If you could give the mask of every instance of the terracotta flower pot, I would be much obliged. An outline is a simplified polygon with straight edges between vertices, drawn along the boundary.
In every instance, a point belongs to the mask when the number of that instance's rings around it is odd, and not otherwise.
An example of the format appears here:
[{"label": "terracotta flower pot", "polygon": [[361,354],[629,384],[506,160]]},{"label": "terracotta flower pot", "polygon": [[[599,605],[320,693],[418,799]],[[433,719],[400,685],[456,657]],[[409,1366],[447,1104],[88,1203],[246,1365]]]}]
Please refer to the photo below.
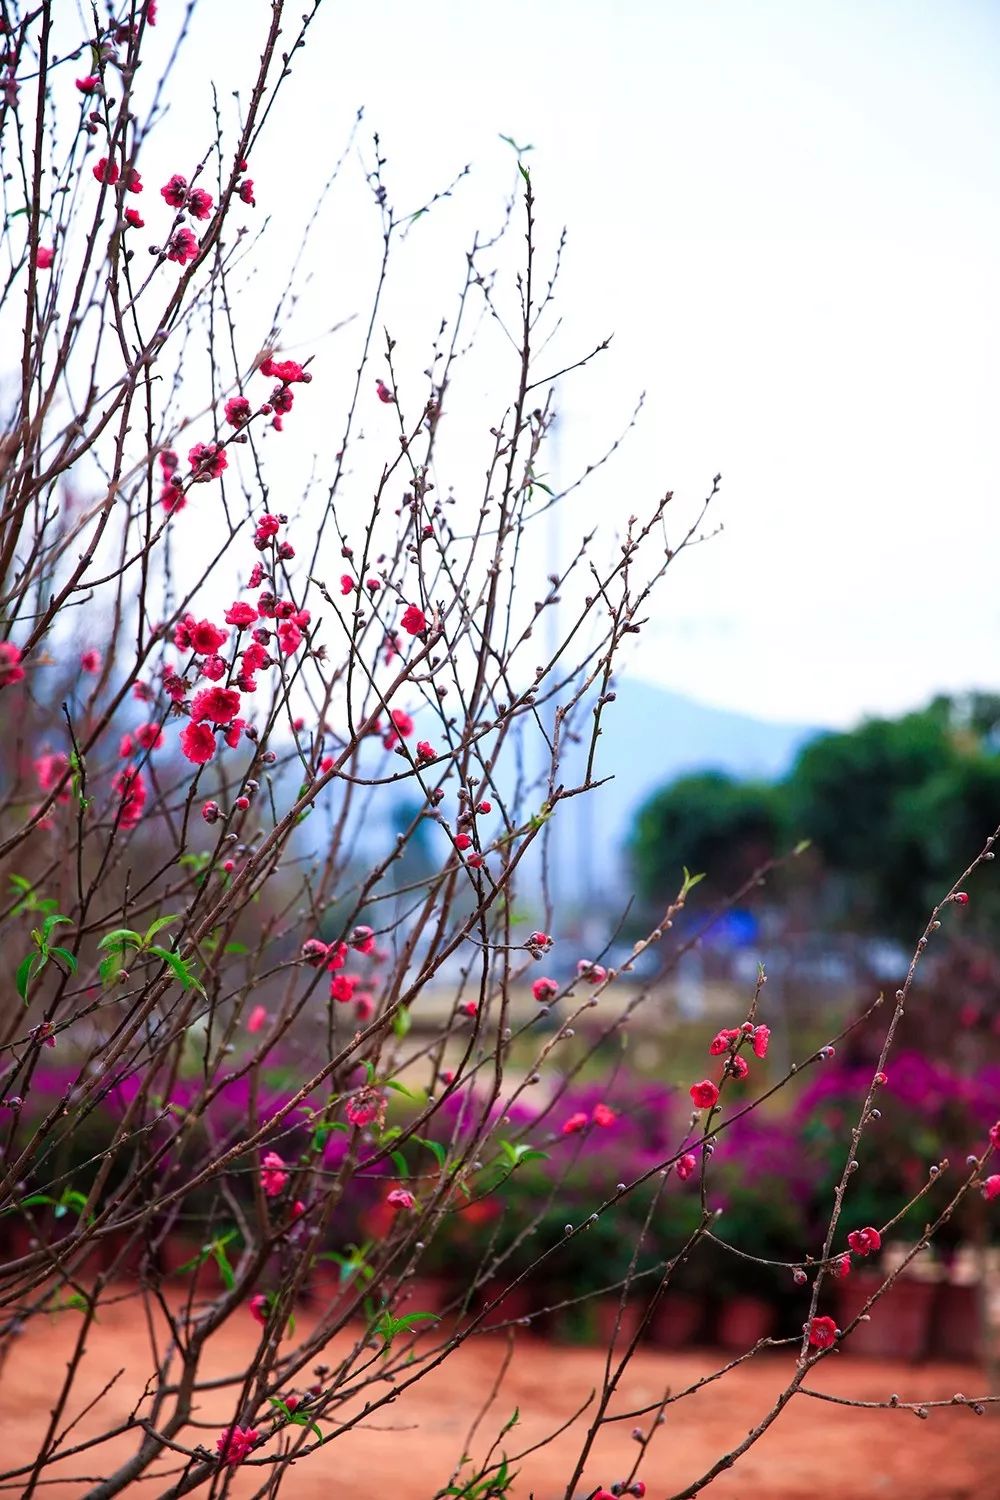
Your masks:
[{"label": "terracotta flower pot", "polygon": [[771,1334],[774,1324],[774,1311],[770,1304],[760,1298],[749,1295],[738,1295],[730,1298],[720,1306],[716,1323],[716,1337],[720,1346],[728,1351],[741,1352],[749,1350],[757,1341]]},{"label": "terracotta flower pot", "polygon": [[[938,1289],[930,1282],[901,1276],[870,1310],[868,1322],[860,1322],[847,1338],[846,1346],[851,1353],[884,1358],[916,1361],[924,1357],[928,1350],[932,1304]],[[883,1282],[877,1273],[856,1272],[838,1283],[838,1325],[844,1329],[860,1311],[871,1295]]]},{"label": "terracotta flower pot", "polygon": [[689,1346],[698,1336],[704,1320],[705,1306],[703,1298],[690,1293],[666,1291],[657,1303],[651,1321],[650,1330],[652,1341],[660,1348],[677,1349]]}]

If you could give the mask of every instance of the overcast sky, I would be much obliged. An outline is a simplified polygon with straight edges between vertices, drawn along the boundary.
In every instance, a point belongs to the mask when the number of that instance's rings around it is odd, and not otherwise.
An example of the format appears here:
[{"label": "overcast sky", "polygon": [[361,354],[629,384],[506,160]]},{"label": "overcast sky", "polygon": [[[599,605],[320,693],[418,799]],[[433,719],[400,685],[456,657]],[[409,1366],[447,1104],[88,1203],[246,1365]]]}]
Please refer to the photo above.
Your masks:
[{"label": "overcast sky", "polygon": [[[405,373],[426,364],[428,337],[453,295],[472,225],[493,226],[512,181],[513,157],[500,132],[526,144],[546,242],[568,226],[559,352],[581,352],[610,331],[616,336],[604,360],[561,384],[560,478],[568,479],[620,431],[641,391],[647,392],[642,420],[615,462],[563,517],[562,547],[598,513],[615,520],[671,488],[690,507],[721,470],[723,535],[681,560],[634,654],[634,672],[705,701],[766,717],[835,724],[919,704],[937,690],[1000,686],[997,459],[1000,226],[1000,8],[989,0],[834,0],[508,0],[498,5],[442,0],[325,0],[276,122],[252,165],[261,215],[272,213],[266,263],[279,279],[313,198],[363,105],[362,149],[379,130],[395,200],[415,207],[468,161],[474,169],[457,193],[411,235],[386,312]],[[357,150],[330,200],[308,290],[288,323],[288,343],[316,348],[315,381],[296,406],[296,442],[321,446],[357,347],[353,330],[321,340],[316,333],[363,306],[377,257],[377,227]],[[184,74],[191,89],[163,136],[180,159],[203,150],[210,123],[199,102],[210,74],[225,95],[259,49],[271,7],[262,0],[200,0]],[[276,290],[260,278],[259,320],[266,330]],[[161,0],[158,33],[167,39],[170,4]]]}]

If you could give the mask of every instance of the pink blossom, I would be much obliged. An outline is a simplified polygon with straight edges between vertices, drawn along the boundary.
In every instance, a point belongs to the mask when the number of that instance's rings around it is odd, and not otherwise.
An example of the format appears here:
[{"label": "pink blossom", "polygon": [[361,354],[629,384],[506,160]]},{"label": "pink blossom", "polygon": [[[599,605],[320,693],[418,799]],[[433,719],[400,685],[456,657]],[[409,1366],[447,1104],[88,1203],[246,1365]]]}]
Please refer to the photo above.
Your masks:
[{"label": "pink blossom", "polygon": [[0,643],[0,688],[11,685],[23,679],[25,675],[24,669],[19,665],[22,659],[20,649],[12,642],[4,641]]},{"label": "pink blossom", "polygon": [[93,648],[85,650],[81,655],[80,660],[80,667],[82,671],[92,674],[100,673],[102,662],[101,652]]},{"label": "pink blossom", "polygon": [[261,1186],[266,1196],[274,1197],[280,1194],[289,1179],[289,1174],[285,1169],[286,1164],[281,1156],[276,1152],[270,1151],[264,1155],[260,1174]]},{"label": "pink blossom", "polygon": [[40,270],[46,270],[51,268],[54,260],[54,249],[50,247],[38,246],[35,252],[34,260],[36,268]]},{"label": "pink blossom", "polygon": [[593,1124],[603,1128],[607,1128],[614,1124],[617,1119],[616,1112],[603,1102],[599,1102],[594,1108],[592,1115]]},{"label": "pink blossom", "polygon": [[350,1123],[361,1128],[383,1118],[385,1110],[385,1099],[370,1087],[362,1090],[347,1103],[345,1112]]},{"label": "pink blossom", "polygon": [[192,472],[193,482],[206,482],[221,477],[222,472],[228,467],[228,458],[223,445],[198,443],[189,452],[188,457]]},{"label": "pink blossom", "polygon": [[216,1446],[220,1456],[220,1461],[231,1467],[236,1467],[245,1460],[259,1439],[259,1433],[254,1428],[242,1428],[238,1424],[224,1429],[217,1440]]},{"label": "pink blossom", "polygon": [[376,382],[376,391],[379,400],[385,404],[390,404],[394,402],[395,398],[394,394],[384,383],[380,378]]},{"label": "pink blossom", "polygon": [[147,797],[147,787],[140,771],[132,766],[127,766],[117,773],[112,782],[113,791],[121,798],[120,806],[119,827],[126,829],[134,827],[141,818]]},{"label": "pink blossom", "polygon": [[753,1035],[752,1047],[755,1054],[758,1058],[764,1058],[767,1053],[770,1035],[770,1028],[765,1025],[760,1025],[755,1028]]},{"label": "pink blossom", "polygon": [[691,1153],[687,1153],[678,1159],[675,1169],[678,1177],[682,1180],[687,1180],[695,1170],[697,1165],[695,1156]]},{"label": "pink blossom", "polygon": [[982,1186],[982,1194],[985,1200],[991,1201],[1000,1195],[1000,1174],[995,1174],[986,1178]]},{"label": "pink blossom", "polygon": [[229,424],[236,428],[243,426],[250,420],[252,413],[250,402],[243,396],[229,398],[225,403],[224,412],[226,420]]},{"label": "pink blossom", "polygon": [[584,1129],[588,1123],[588,1116],[583,1112],[576,1112],[567,1119],[561,1128],[561,1134],[566,1135],[576,1133]]},{"label": "pink blossom", "polygon": [[263,1005],[258,1004],[252,1010],[247,1022],[247,1031],[252,1034],[255,1034],[262,1030],[266,1024],[268,1019],[268,1013],[266,1009]]},{"label": "pink blossom", "polygon": [[252,1317],[261,1325],[266,1324],[268,1315],[268,1298],[266,1294],[259,1293],[251,1297],[248,1304],[248,1309]]},{"label": "pink blossom", "polygon": [[389,1192],[386,1202],[395,1207],[408,1210],[412,1210],[416,1205],[416,1200],[412,1192],[404,1188],[396,1188]]}]

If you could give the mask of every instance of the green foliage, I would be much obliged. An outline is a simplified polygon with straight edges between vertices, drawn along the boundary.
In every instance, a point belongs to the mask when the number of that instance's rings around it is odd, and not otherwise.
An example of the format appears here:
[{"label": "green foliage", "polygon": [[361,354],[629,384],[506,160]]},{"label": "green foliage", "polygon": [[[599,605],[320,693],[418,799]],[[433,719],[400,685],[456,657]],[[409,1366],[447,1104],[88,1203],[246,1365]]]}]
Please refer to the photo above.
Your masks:
[{"label": "green foliage", "polygon": [[115,982],[127,963],[137,958],[150,957],[158,959],[170,969],[175,979],[184,990],[193,989],[204,995],[204,989],[194,973],[191,960],[185,960],[180,954],[152,942],[152,938],[169,925],[181,919],[177,916],[165,916],[154,919],[143,935],[131,929],[119,928],[105,935],[97,946],[105,955],[98,966],[102,983],[107,986]]},{"label": "green foliage", "polygon": [[[640,893],[654,902],[665,900],[676,890],[682,863],[705,871],[708,902],[736,889],[760,862],[799,841],[795,854],[814,844],[820,880],[807,895],[815,921],[909,938],[953,878],[955,868],[978,850],[1000,822],[1000,696],[973,693],[963,700],[937,698],[927,709],[895,719],[871,719],[852,731],[823,734],[804,746],[785,781],[769,786],[713,772],[683,777],[654,794],[639,811],[630,845]],[[966,928],[991,924],[1000,914],[1000,896],[978,895],[965,920]]]},{"label": "green foliage", "polygon": [[785,808],[780,789],[761,783],[743,783],[722,772],[712,771],[683,777],[654,794],[638,811],[631,843],[633,865],[642,895],[658,902],[677,890],[683,878],[686,894],[699,879],[688,874],[688,867],[703,871],[709,899],[737,888],[755,869],[780,849],[785,831]]},{"label": "green foliage", "polygon": [[31,935],[33,950],[18,964],[15,975],[15,985],[19,996],[27,1005],[29,986],[53,959],[59,959],[71,975],[77,971],[77,959],[66,947],[50,944],[50,940],[56,925],[71,924],[71,918],[58,913],[46,914],[41,927],[32,930]]}]

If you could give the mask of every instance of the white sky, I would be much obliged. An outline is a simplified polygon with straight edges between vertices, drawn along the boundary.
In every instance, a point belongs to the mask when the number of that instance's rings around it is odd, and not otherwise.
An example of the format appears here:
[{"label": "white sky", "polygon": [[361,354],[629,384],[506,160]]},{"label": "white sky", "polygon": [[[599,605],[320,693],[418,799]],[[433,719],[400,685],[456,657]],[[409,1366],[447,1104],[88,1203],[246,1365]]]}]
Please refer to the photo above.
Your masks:
[{"label": "white sky", "polygon": [[[632,671],[704,701],[766,717],[836,724],[921,703],[935,691],[999,685],[1000,608],[994,578],[1000,547],[997,464],[1000,225],[1000,9],[988,0],[752,0],[507,0],[497,5],[446,0],[326,0],[253,169],[261,216],[273,211],[266,262],[279,279],[318,186],[341,150],[358,106],[366,108],[359,143],[379,131],[396,202],[414,207],[469,161],[474,171],[457,196],[412,232],[386,312],[404,372],[424,369],[428,337],[451,304],[472,225],[493,226],[512,178],[512,154],[498,133],[526,142],[546,240],[568,226],[559,353],[580,353],[614,330],[611,352],[560,388],[562,480],[584,467],[623,426],[640,390],[648,393],[641,423],[612,467],[565,515],[563,543],[603,513],[643,510],[666,488],[692,504],[721,470],[723,536],[681,560],[634,655]],[[153,196],[157,169],[184,170],[210,140],[204,81],[214,76],[224,102],[259,50],[271,7],[263,0],[200,0],[184,75],[190,86],[142,167]],[[364,305],[377,254],[377,225],[356,156],[332,199],[311,286],[289,328],[289,344],[309,348],[311,335]],[[342,423],[337,394],[357,360],[354,330],[316,343],[315,378],[287,422],[286,441],[319,445]],[[266,330],[276,294],[265,273],[246,309]],[[492,421],[501,416],[510,368],[498,364]],[[158,32],[165,41],[175,0],[161,0]]]}]

